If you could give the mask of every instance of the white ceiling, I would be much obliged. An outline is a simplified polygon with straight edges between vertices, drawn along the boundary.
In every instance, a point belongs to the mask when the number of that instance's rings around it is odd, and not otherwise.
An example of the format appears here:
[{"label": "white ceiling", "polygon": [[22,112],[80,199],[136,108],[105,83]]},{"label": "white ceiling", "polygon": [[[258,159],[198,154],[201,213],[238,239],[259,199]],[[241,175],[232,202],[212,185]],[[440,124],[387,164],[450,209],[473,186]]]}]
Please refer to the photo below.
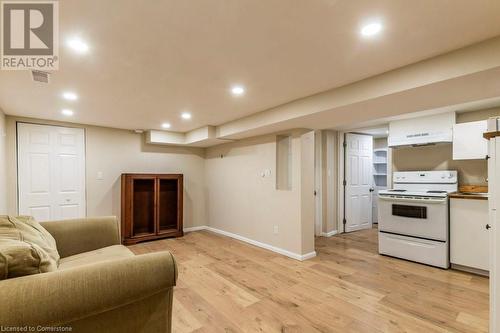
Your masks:
[{"label": "white ceiling", "polygon": [[[59,71],[53,73],[49,86],[32,82],[30,73],[25,71],[0,71],[0,106],[7,114],[131,129],[161,129],[161,122],[171,122],[173,131],[187,131],[206,125],[218,125],[296,99],[340,86],[483,40],[500,34],[500,1],[496,0],[355,0],[270,0],[206,1],[66,0],[60,2],[61,63]],[[90,43],[90,52],[86,55],[75,55],[64,47],[64,40],[76,34]],[[379,19],[385,24],[382,34],[370,40],[359,37],[359,27],[373,19]],[[229,94],[231,84],[243,84],[247,90],[246,96],[235,98]],[[75,91],[81,98],[75,102],[66,102],[59,95],[66,90]],[[75,115],[70,119],[61,115],[60,110],[66,107],[74,109]],[[180,113],[187,110],[193,114],[192,120],[180,120]]]}]

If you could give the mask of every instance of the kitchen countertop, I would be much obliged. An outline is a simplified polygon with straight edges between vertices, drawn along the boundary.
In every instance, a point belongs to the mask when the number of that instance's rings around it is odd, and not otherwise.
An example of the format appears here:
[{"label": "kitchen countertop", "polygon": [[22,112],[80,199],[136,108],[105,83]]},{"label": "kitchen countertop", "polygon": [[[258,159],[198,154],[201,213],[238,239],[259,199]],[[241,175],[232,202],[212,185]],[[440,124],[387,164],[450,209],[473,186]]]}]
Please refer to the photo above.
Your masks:
[{"label": "kitchen countertop", "polygon": [[450,193],[449,196],[451,198],[465,199],[480,200],[488,200],[489,195],[487,194],[489,193],[479,193],[461,192],[453,192],[455,193]]}]

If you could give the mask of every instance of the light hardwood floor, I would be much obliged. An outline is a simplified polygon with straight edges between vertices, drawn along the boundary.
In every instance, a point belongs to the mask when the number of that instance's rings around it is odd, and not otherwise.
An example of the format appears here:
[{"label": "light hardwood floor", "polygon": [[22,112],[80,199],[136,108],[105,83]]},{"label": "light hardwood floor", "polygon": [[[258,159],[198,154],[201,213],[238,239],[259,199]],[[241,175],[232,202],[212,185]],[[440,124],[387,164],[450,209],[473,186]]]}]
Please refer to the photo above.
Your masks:
[{"label": "light hardwood floor", "polygon": [[179,268],[179,281],[174,293],[173,324],[175,333],[192,332],[416,332],[488,332],[488,279],[452,270],[444,270],[383,256],[377,255],[377,230],[373,229],[327,238],[316,238],[317,257],[303,262],[298,261],[222,236],[205,231],[188,233],[183,238],[154,241],[129,247],[137,254],[169,249],[176,257]]}]

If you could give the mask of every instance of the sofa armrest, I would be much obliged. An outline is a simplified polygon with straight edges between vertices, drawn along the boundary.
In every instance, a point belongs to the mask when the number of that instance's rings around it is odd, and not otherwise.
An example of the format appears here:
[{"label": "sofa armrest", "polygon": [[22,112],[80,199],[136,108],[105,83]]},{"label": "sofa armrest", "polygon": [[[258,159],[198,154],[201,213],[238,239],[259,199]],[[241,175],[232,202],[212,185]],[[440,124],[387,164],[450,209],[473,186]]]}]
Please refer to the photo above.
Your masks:
[{"label": "sofa armrest", "polygon": [[79,253],[86,252],[113,245],[118,245],[121,243],[120,236],[120,230],[119,223],[116,217],[95,217],[93,218],[88,218],[68,220],[41,222],[41,225],[55,238],[59,254],[63,258]]},{"label": "sofa armrest", "polygon": [[77,267],[70,269],[21,277],[0,281],[0,314],[0,325],[7,326],[58,326],[101,313],[112,310],[170,289],[176,284],[177,270],[174,258],[169,252],[153,253]]}]

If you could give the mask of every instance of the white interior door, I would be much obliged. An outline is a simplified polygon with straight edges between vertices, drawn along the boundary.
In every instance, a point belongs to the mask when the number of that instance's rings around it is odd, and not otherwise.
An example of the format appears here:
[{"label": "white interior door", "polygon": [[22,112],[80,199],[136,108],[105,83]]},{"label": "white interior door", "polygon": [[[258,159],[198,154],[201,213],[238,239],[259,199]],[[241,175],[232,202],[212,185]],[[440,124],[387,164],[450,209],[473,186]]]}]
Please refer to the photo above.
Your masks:
[{"label": "white interior door", "polygon": [[372,226],[372,187],[373,171],[372,167],[373,153],[373,137],[366,135],[346,133],[345,162],[345,177],[346,181],[345,192],[345,232],[371,228]]},{"label": "white interior door", "polygon": [[42,221],[85,217],[86,213],[85,192],[85,141],[83,129],[21,123],[17,123],[18,157],[18,207],[20,215],[33,215],[37,221]]}]

